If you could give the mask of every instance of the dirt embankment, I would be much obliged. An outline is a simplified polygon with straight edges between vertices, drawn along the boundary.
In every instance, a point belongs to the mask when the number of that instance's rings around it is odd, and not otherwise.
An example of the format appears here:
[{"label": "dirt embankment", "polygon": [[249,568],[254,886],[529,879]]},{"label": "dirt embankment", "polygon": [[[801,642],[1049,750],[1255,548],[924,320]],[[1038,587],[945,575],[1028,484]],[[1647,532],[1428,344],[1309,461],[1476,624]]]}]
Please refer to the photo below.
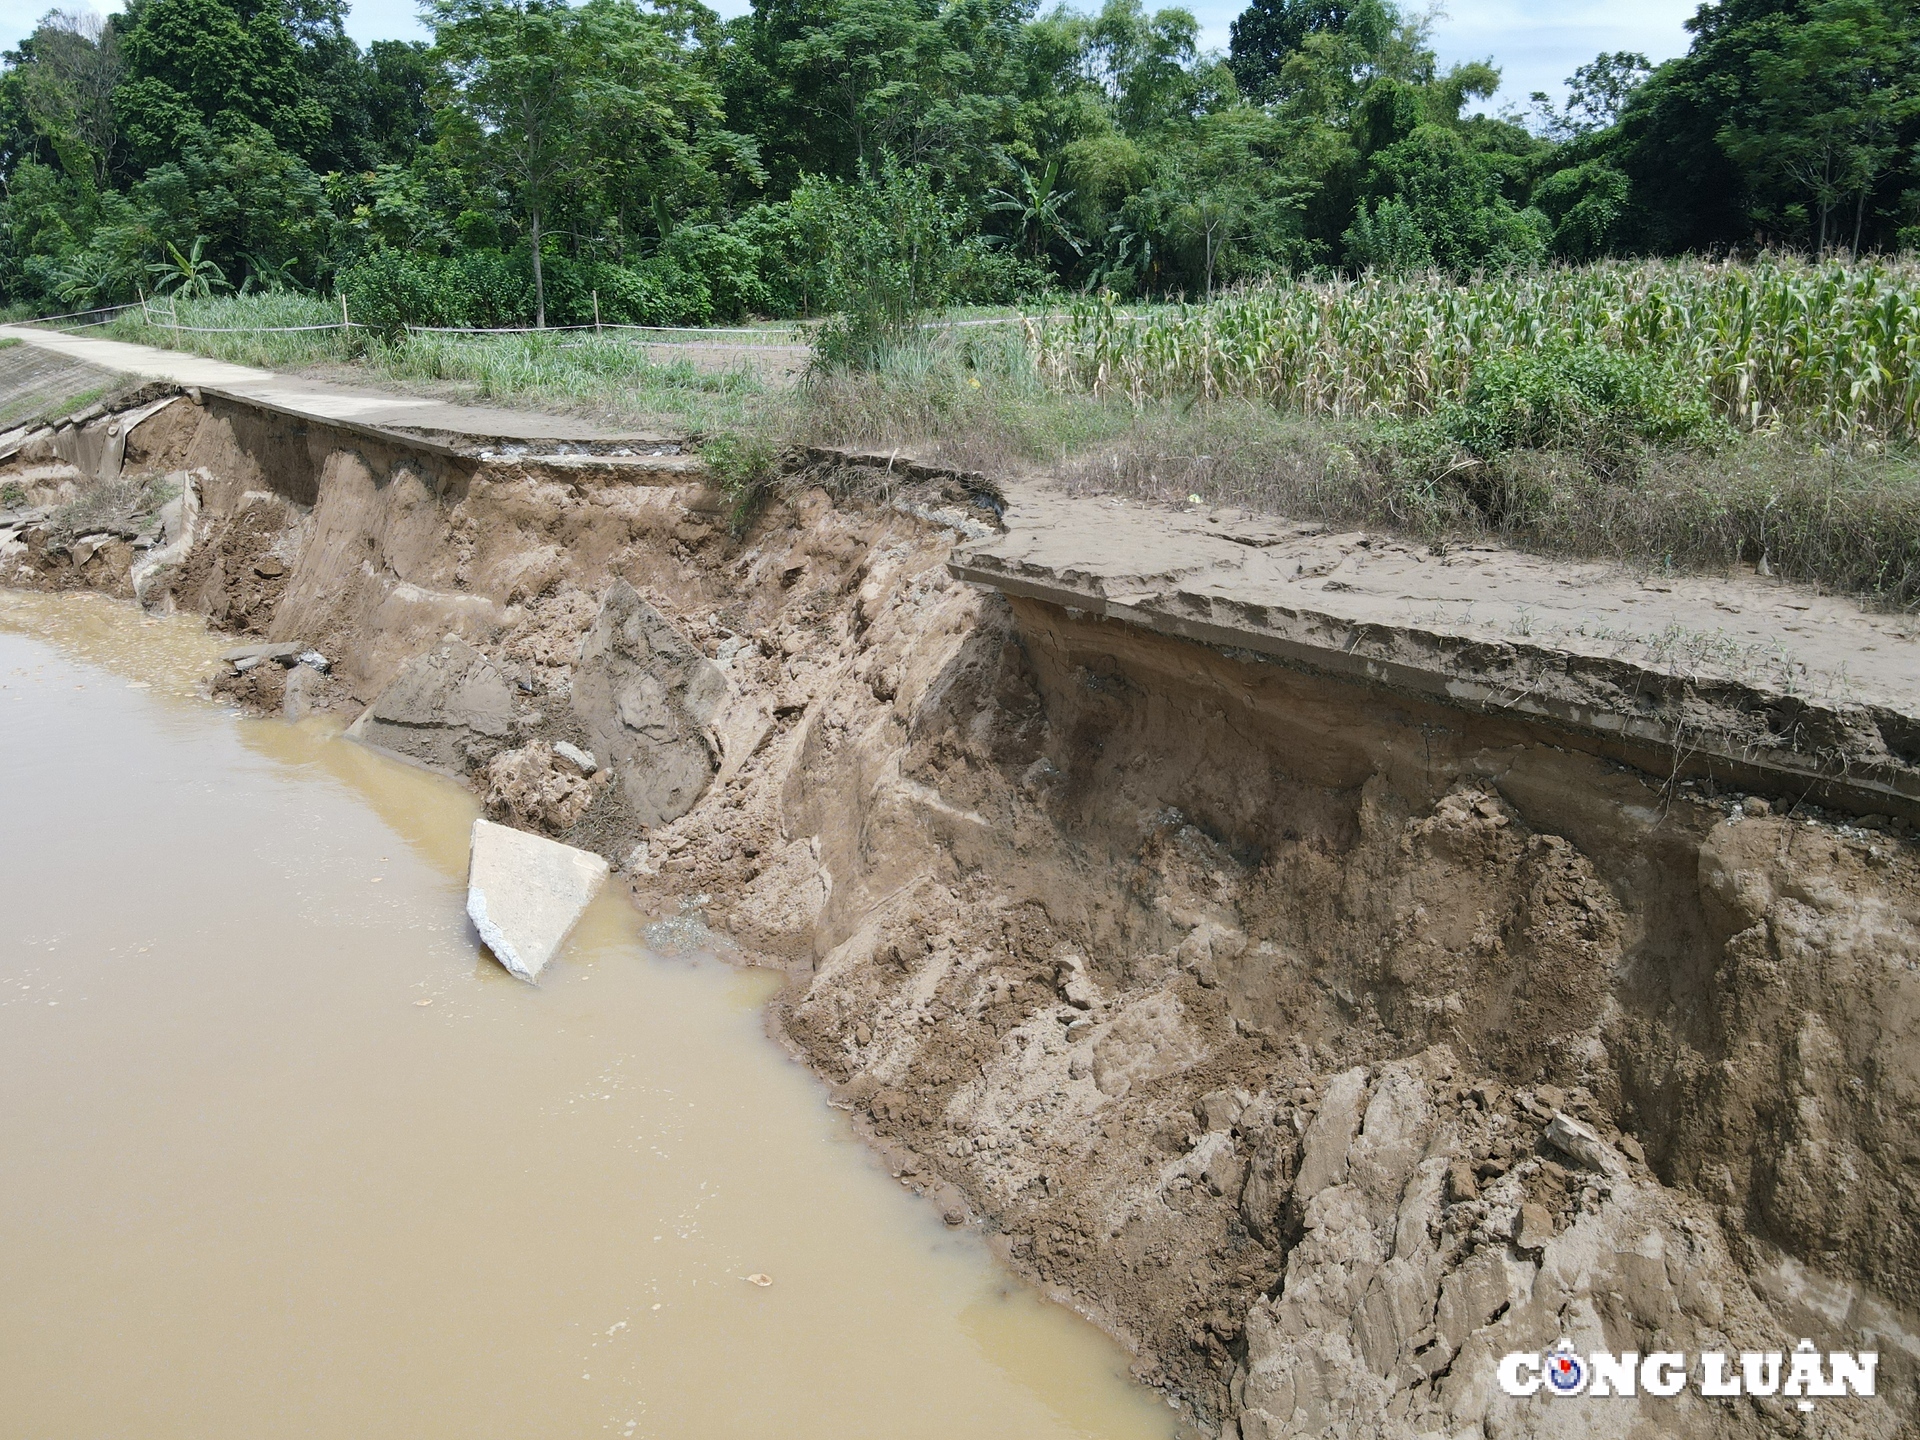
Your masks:
[{"label": "dirt embankment", "polygon": [[[1702,780],[1684,786],[1576,747],[1544,718],[1473,710],[954,581],[947,568],[955,542],[993,524],[994,499],[964,478],[843,468],[773,506],[740,538],[687,457],[433,457],[224,405],[181,402],[135,427],[127,455],[194,499],[185,548],[142,575],[145,602],[200,609],[236,632],[313,648],[329,667],[257,662],[218,683],[255,705],[365,709],[363,735],[469,777],[497,815],[607,853],[670,943],[722,943],[790,970],[774,1023],[917,1187],[992,1235],[1011,1264],[1110,1327],[1205,1430],[1239,1436],[1898,1435],[1920,1418],[1920,1102],[1920,864],[1897,827],[1811,820]],[[1591,1406],[1508,1399],[1493,1384],[1497,1358],[1567,1337],[1583,1351],[1879,1350],[1880,1398],[1823,1400],[1809,1418],[1787,1397],[1638,1399]],[[45,521],[1,560],[8,583],[125,585],[127,572],[40,539]]]}]

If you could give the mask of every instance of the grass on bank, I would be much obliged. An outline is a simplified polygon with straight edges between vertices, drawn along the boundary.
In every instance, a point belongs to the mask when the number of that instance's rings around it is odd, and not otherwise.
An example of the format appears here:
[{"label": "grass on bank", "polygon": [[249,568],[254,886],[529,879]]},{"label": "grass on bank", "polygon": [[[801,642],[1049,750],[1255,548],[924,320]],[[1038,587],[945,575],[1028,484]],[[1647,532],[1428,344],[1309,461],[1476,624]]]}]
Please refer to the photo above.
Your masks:
[{"label": "grass on bank", "polygon": [[1484,539],[1543,554],[1617,561],[1639,571],[1724,573],[1749,564],[1891,608],[1920,609],[1920,456],[1910,444],[1865,438],[1836,442],[1780,426],[1744,431],[1719,426],[1675,438],[1645,437],[1615,417],[1591,415],[1482,456],[1458,443],[1449,425],[1472,440],[1503,432],[1510,392],[1485,393],[1461,415],[1419,422],[1303,416],[1251,399],[1131,401],[1052,389],[1017,349],[975,341],[894,354],[872,373],[816,378],[788,433],[810,442],[912,447],[924,459],[990,473],[1044,468],[1081,493],[1112,493],[1177,507],[1197,495],[1203,503],[1400,533],[1437,544]]},{"label": "grass on bank", "polygon": [[[252,326],[328,323],[337,313],[325,299],[269,295],[179,304],[179,319],[205,331],[158,330],[135,313],[89,331],[284,370],[352,364],[368,382],[452,390],[480,401],[579,412],[616,424],[695,436],[745,502],[770,481],[778,452],[796,443],[899,447],[929,461],[996,474],[1049,471],[1079,491],[1121,494],[1156,503],[1202,502],[1396,532],[1436,543],[1488,538],[1540,553],[1615,560],[1639,570],[1716,572],[1750,564],[1891,608],[1920,609],[1920,459],[1905,420],[1920,409],[1884,379],[1864,392],[1861,416],[1850,420],[1835,398],[1849,354],[1891,376],[1870,345],[1894,345],[1908,273],[1778,272],[1762,277],[1664,271],[1728,303],[1685,311],[1641,281],[1595,267],[1584,325],[1550,333],[1532,324],[1499,338],[1489,317],[1520,315],[1511,291],[1480,302],[1481,361],[1464,366],[1437,315],[1468,300],[1443,297],[1394,333],[1395,365],[1425,365],[1420,404],[1309,407],[1257,385],[1178,384],[1179,366],[1220,368],[1221,312],[1159,306],[1133,367],[1154,384],[1115,384],[1055,339],[1035,349],[1023,324],[919,332],[863,372],[813,370],[797,385],[767,379],[744,364],[707,372],[627,341],[572,333],[489,337],[415,335],[392,347],[331,331],[265,335],[205,333]],[[1388,317],[1411,313],[1411,291],[1357,289],[1314,343],[1316,373],[1336,380],[1348,363],[1385,377],[1393,368],[1362,354]],[[1708,376],[1670,362],[1705,345],[1686,325],[1762,355],[1769,325],[1818,380],[1766,385],[1771,413],[1751,409],[1758,369],[1743,392],[1724,364]],[[1656,327],[1632,305],[1647,296],[1666,342],[1628,354],[1601,322]],[[1853,314],[1848,345],[1821,350],[1809,315]],[[1414,352],[1419,334],[1455,368],[1444,387]],[[1109,362],[1131,354],[1102,320],[1090,331]],[[1291,344],[1284,326],[1240,327],[1271,347]],[[1899,434],[1866,421],[1867,406]]]},{"label": "grass on bank", "polygon": [[85,334],[180,350],[253,367],[291,372],[352,366],[359,382],[448,391],[471,401],[584,414],[619,425],[701,435],[740,426],[770,386],[746,365],[703,370],[691,360],[660,363],[661,346],[575,331],[493,336],[418,334],[392,346],[357,330],[295,328],[334,325],[341,318],[337,302],[309,296],[268,294],[195,301],[156,301],[150,311],[133,310]]}]

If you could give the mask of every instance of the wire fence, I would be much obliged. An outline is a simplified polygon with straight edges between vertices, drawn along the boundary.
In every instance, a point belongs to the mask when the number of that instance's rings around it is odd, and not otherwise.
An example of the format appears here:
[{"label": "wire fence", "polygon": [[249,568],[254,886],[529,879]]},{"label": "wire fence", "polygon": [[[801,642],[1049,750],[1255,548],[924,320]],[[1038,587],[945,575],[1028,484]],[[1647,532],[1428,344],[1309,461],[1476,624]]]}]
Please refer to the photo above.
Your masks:
[{"label": "wire fence", "polygon": [[[180,323],[177,306],[168,313],[156,313],[149,298],[134,302],[59,314],[32,317],[10,323],[76,330],[115,323],[126,311],[140,309],[143,322],[156,328],[192,334],[293,334],[385,329],[352,320],[343,299],[341,321],[291,326],[200,326]],[[766,337],[768,327],[667,326],[598,321],[563,325],[497,327],[402,325],[406,334],[482,337],[576,333],[657,334],[696,337]],[[1018,315],[924,322],[919,328],[930,331],[1044,321],[1063,317]],[[751,343],[728,342],[733,348],[779,350],[807,348],[808,341],[798,332],[791,341]],[[803,330],[809,322],[795,322],[795,332]],[[66,320],[78,323],[57,326]]]},{"label": "wire fence", "polygon": [[[57,327],[67,331],[83,329],[113,323],[125,311],[140,307],[142,302],[131,302],[123,305],[99,307],[57,315],[32,317],[26,319],[4,323],[27,325],[41,325],[72,320],[79,323]],[[105,318],[95,319],[80,319],[86,316],[100,316]]]},{"label": "wire fence", "polygon": [[[510,336],[592,332],[597,335],[608,332],[683,335],[700,337],[739,336],[766,336],[766,328],[650,326],[616,322],[598,322],[562,325],[482,327],[472,326],[429,326],[404,324],[404,333],[468,337]],[[352,320],[343,297],[341,321],[291,326],[197,326],[180,323],[177,306],[167,315],[157,315],[148,302],[137,302],[145,323],[170,331],[204,334],[290,334],[384,329]],[[733,348],[772,349],[805,348],[797,342],[780,344],[734,345]],[[131,306],[115,307],[120,312],[137,307]],[[43,317],[36,323],[61,317]]]},{"label": "wire fence", "polygon": [[564,325],[501,327],[446,327],[406,325],[408,333],[425,333],[475,335],[510,334],[536,334],[552,332],[615,331],[640,331],[654,333],[680,333],[700,335],[764,335],[769,332],[763,327],[686,327],[650,326],[611,322]]}]

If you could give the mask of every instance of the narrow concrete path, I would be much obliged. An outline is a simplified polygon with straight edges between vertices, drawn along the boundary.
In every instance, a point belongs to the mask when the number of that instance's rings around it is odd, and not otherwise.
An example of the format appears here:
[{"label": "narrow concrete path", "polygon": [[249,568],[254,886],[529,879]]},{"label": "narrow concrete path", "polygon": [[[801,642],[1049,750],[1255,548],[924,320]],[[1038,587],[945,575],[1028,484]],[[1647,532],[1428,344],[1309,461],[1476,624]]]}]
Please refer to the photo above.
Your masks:
[{"label": "narrow concrete path", "polygon": [[312,381],[178,351],[18,326],[0,326],[0,339],[10,339],[120,373],[229,392],[309,418],[465,437],[520,442],[659,442],[663,437],[641,432],[618,432],[572,417],[491,407],[464,405]]},{"label": "narrow concrete path", "polygon": [[[1852,600],[1754,575],[1666,576],[1466,544],[1445,547],[1202,506],[1178,511],[1018,482],[1004,487],[1006,534],[954,552],[948,568],[958,578],[1056,608],[1069,626],[1085,615],[1381,687],[1383,708],[1395,693],[1556,731],[1567,745],[1674,780],[1732,782],[1794,806],[1805,802],[1920,824],[1920,629],[1913,616],[1870,612]],[[1503,771],[1514,730],[1483,755],[1488,775]]]},{"label": "narrow concrete path", "polygon": [[1223,508],[1168,509],[1107,496],[1072,496],[1043,481],[1007,484],[1006,535],[956,553],[962,577],[1011,591],[1125,617],[1157,611],[1241,616],[1250,634],[1272,620],[1351,643],[1356,633],[1421,633],[1495,648],[1536,646],[1569,656],[1629,662],[1699,681],[1773,685],[1837,702],[1872,700],[1920,714],[1920,621],[1907,614],[1869,611],[1850,598],[1748,573],[1733,576],[1638,574],[1617,565],[1535,555],[1480,543],[1446,547]]}]

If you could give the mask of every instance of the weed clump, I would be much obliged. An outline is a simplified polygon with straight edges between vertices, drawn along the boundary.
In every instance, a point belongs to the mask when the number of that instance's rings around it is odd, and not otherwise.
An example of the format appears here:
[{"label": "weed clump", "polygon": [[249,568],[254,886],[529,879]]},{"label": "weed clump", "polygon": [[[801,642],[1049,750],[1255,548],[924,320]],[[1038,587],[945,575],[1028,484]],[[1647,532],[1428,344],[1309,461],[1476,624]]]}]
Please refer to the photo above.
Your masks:
[{"label": "weed clump", "polygon": [[779,476],[779,466],[772,448],[762,437],[738,431],[727,431],[706,438],[699,446],[699,454],[714,482],[729,498],[729,528],[737,535],[747,531],[773,493]]},{"label": "weed clump", "polygon": [[139,522],[171,498],[171,490],[162,482],[148,477],[121,479],[99,483],[83,491],[72,500],[54,510],[48,518],[48,529],[55,539],[66,542],[88,534],[107,532],[131,537],[138,532]]}]

